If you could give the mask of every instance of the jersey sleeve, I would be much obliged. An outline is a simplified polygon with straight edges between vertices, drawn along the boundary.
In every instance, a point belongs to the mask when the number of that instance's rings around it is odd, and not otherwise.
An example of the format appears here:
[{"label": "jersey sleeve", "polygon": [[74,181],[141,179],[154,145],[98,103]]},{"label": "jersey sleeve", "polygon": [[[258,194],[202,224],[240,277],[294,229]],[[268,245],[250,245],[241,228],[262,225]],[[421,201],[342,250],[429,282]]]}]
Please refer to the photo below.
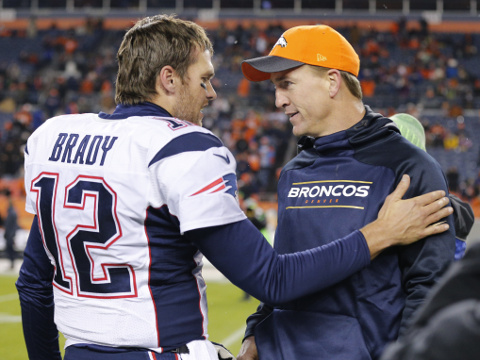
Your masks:
[{"label": "jersey sleeve", "polygon": [[263,236],[250,221],[245,220],[236,223],[190,231],[186,235],[199,249],[213,265],[227,277],[232,283],[261,301],[273,305],[278,305],[311,293],[322,290],[344,279],[358,271],[370,263],[370,253],[363,234],[357,230],[344,237],[322,246],[300,252],[280,255],[274,250]]},{"label": "jersey sleeve", "polygon": [[[216,137],[206,137],[201,133],[199,145],[185,149],[184,143],[192,139],[177,138],[162,150],[163,154],[157,156],[158,161],[151,166],[153,179],[156,183],[163,203],[167,205],[170,213],[179,219],[181,233],[194,229],[227,224],[246,219],[245,215],[239,206],[237,197],[236,162],[230,151],[222,145]],[[165,151],[169,148],[173,148],[175,150]]]},{"label": "jersey sleeve", "polygon": [[37,217],[35,215],[32,225],[24,254],[24,259],[16,285],[19,294],[22,316],[23,331],[28,354],[31,359],[47,360],[61,359],[58,340],[59,336],[54,320],[54,301],[52,281],[54,269],[44,249],[38,225]]}]

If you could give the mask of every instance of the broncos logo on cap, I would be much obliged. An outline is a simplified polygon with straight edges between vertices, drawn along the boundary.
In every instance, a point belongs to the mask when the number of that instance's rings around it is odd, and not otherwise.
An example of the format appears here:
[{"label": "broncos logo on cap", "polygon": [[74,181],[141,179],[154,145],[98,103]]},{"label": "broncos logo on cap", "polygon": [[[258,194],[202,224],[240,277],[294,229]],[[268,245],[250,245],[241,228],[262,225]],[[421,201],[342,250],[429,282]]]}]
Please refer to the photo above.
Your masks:
[{"label": "broncos logo on cap", "polygon": [[287,46],[287,42],[285,38],[282,36],[284,35],[282,35],[275,44],[274,47],[277,47],[275,46],[280,45],[282,48]]}]

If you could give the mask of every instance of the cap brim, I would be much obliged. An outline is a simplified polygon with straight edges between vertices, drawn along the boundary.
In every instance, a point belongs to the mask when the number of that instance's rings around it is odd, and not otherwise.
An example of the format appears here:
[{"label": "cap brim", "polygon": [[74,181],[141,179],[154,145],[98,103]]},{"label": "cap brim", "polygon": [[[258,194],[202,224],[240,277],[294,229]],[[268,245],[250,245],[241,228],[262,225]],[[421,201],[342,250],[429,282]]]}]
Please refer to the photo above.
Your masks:
[{"label": "cap brim", "polygon": [[270,79],[271,73],[284,71],[287,70],[304,65],[304,63],[298,61],[287,59],[282,57],[274,56],[264,56],[243,61],[241,65],[242,71],[244,75],[248,80],[256,82]]}]

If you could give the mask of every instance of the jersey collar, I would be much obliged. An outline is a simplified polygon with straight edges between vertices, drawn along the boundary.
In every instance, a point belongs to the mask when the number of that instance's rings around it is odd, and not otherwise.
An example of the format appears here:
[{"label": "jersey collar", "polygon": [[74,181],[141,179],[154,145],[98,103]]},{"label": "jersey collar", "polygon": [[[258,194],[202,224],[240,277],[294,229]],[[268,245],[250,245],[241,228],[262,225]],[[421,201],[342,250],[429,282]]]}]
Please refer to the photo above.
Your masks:
[{"label": "jersey collar", "polygon": [[138,103],[134,105],[130,105],[118,104],[113,114],[108,114],[104,112],[100,112],[99,115],[100,118],[110,120],[116,120],[125,119],[129,117],[136,116],[150,116],[169,117],[173,117],[165,109],[155,104],[148,102]]}]

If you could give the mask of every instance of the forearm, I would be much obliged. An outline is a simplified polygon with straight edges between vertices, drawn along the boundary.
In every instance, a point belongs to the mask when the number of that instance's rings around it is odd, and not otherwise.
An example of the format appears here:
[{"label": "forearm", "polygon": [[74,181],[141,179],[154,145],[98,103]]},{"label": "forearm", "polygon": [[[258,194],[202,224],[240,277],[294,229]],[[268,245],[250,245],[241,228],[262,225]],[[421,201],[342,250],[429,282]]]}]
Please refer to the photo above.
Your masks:
[{"label": "forearm", "polygon": [[38,226],[37,219],[35,216],[29,235],[24,254],[24,259],[16,285],[19,295],[22,314],[22,318],[23,330],[27,349],[30,359],[49,360],[61,359],[58,341],[58,332],[54,320],[54,301],[52,281],[53,273],[53,268],[45,252]]},{"label": "forearm", "polygon": [[57,329],[54,322],[54,312],[53,295],[34,288],[29,287],[24,284],[17,282],[17,287],[19,294],[21,308],[23,331],[27,350],[30,359],[49,360],[61,359],[58,340],[59,336]]},{"label": "forearm", "polygon": [[324,246],[293,254],[278,255],[253,225],[247,221],[242,221],[230,225],[196,230],[186,234],[210,261],[218,269],[233,283],[260,300],[270,304],[280,304],[311,293],[322,290],[346,278],[370,263],[370,255],[363,236],[358,230],[344,238],[336,240]]}]

